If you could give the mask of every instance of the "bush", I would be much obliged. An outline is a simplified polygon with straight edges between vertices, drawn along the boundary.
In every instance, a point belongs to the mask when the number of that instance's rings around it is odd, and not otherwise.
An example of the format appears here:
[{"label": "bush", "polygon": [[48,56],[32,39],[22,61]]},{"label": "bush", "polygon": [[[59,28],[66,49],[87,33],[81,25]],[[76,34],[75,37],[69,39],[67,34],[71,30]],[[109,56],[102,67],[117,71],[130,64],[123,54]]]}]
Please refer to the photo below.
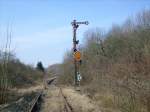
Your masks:
[{"label": "bush", "polygon": [[[83,62],[80,67],[80,71],[83,78],[81,84],[82,86],[87,85],[88,90],[92,95],[95,93],[99,93],[100,91],[109,90],[113,95],[117,97],[114,102],[120,111],[125,112],[150,112],[150,99],[149,95],[150,89],[150,80],[149,82],[150,74],[150,23],[150,10],[141,12],[134,18],[126,21],[123,25],[117,26],[113,26],[112,29],[105,34],[101,33],[101,31],[97,30],[90,30],[86,32],[85,37],[86,40],[83,47],[80,48],[83,55],[82,58]],[[60,78],[61,82],[68,84],[73,83],[73,77],[74,71],[72,58],[71,51],[66,57],[63,62],[62,66],[64,73]],[[110,99],[108,98],[105,102],[105,106],[109,105]]]}]

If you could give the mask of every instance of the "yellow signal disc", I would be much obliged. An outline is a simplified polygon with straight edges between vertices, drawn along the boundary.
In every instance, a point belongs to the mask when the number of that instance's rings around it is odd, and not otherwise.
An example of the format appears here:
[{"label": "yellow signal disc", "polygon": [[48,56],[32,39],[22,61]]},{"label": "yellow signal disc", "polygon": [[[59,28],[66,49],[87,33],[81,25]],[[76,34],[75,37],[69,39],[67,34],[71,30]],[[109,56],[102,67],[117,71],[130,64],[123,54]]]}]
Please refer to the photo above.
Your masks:
[{"label": "yellow signal disc", "polygon": [[81,59],[81,53],[79,51],[75,51],[77,52],[74,52],[74,57],[76,61],[80,61]]}]

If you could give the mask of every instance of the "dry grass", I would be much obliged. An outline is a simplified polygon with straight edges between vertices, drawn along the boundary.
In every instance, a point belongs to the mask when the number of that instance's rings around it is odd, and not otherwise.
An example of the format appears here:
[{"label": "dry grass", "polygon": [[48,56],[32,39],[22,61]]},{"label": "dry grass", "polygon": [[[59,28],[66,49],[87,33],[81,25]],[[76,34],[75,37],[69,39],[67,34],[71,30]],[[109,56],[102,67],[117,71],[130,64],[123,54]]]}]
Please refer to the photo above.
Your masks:
[{"label": "dry grass", "polygon": [[[147,111],[146,110],[146,106],[145,108],[142,104],[141,106],[141,102],[133,103],[135,102],[131,101],[131,99],[129,99],[129,96],[118,95],[118,96],[115,94],[110,93],[112,92],[98,92],[100,93],[95,93],[97,94],[93,95],[93,99],[97,104],[100,108],[101,107],[102,112],[149,112]],[[130,102],[134,102],[132,103]]]},{"label": "dry grass", "polygon": [[63,89],[64,94],[66,97],[67,95],[70,103],[71,105],[72,103],[72,105],[76,110],[78,112],[101,112],[99,108],[97,107],[99,106],[96,106],[95,102],[94,102],[90,99],[84,94],[80,95],[82,94],[80,94],[72,88],[67,88]]},{"label": "dry grass", "polygon": [[52,112],[58,112],[62,110],[63,105],[63,101],[60,97],[59,95],[60,93],[58,88],[51,88],[51,90],[46,91],[46,95],[44,99],[44,104],[42,106],[41,112],[47,112],[51,111]]},{"label": "dry grass", "polygon": [[95,97],[93,97],[95,102],[96,102],[99,107],[101,107],[102,112],[120,112],[118,108],[117,110],[116,104],[114,102],[114,96],[112,94],[105,92],[107,93],[99,93],[98,95],[98,93],[93,96]]},{"label": "dry grass", "polygon": [[[70,87],[64,87],[66,88],[62,88],[63,94],[66,96],[69,103],[72,107],[74,111],[75,112],[101,112],[97,105],[90,99],[85,95],[82,95],[80,94],[72,88]],[[57,87],[53,87],[49,89],[46,93],[46,95],[44,99],[44,105],[43,103],[41,112],[50,112],[48,111],[55,112],[63,112],[64,110],[64,102],[62,96],[60,94],[60,89]]]},{"label": "dry grass", "polygon": [[34,86],[27,88],[19,88],[21,89],[15,88],[14,88],[9,91],[15,92],[20,94],[24,94],[38,91],[39,90],[43,89],[43,85],[41,84],[39,85]]}]

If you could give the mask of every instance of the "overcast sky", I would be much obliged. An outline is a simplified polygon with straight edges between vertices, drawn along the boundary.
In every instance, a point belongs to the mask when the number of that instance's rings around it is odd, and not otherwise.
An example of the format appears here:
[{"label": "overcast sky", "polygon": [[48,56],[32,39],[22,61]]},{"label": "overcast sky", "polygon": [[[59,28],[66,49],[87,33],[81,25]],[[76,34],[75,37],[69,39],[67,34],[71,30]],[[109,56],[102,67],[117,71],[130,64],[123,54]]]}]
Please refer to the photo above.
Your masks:
[{"label": "overcast sky", "polygon": [[72,27],[70,23],[74,19],[81,21],[88,20],[90,24],[88,26],[84,26],[79,27],[78,32],[78,36],[82,44],[83,38],[83,34],[87,29],[98,27],[107,30],[114,24],[121,24],[125,21],[127,17],[131,16],[142,10],[150,8],[150,0],[123,0],[107,0],[0,0],[0,47],[2,48],[5,42],[6,32],[7,27],[12,33],[12,49],[20,60],[25,63],[35,65],[38,61],[42,61],[46,67],[49,65],[56,63],[61,63],[63,59],[64,53],[72,48]]}]

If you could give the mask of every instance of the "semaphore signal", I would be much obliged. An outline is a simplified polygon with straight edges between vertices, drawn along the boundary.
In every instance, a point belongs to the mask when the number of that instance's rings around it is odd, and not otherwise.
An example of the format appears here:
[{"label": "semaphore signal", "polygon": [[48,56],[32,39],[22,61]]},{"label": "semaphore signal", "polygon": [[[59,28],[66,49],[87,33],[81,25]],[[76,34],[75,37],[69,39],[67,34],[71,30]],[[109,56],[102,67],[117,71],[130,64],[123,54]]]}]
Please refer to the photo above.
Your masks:
[{"label": "semaphore signal", "polygon": [[80,51],[77,50],[77,44],[79,44],[79,40],[76,40],[76,33],[77,29],[79,26],[79,25],[83,24],[87,25],[90,23],[87,21],[82,22],[78,22],[75,20],[74,19],[72,23],[71,21],[71,23],[73,27],[73,50],[74,54],[73,52],[74,56],[74,65],[75,69],[74,73],[75,71],[74,76],[75,74],[74,79],[75,86],[79,86],[79,84],[80,80],[78,80],[79,68],[80,67],[76,65],[79,64],[76,62],[81,61],[81,55]]}]

